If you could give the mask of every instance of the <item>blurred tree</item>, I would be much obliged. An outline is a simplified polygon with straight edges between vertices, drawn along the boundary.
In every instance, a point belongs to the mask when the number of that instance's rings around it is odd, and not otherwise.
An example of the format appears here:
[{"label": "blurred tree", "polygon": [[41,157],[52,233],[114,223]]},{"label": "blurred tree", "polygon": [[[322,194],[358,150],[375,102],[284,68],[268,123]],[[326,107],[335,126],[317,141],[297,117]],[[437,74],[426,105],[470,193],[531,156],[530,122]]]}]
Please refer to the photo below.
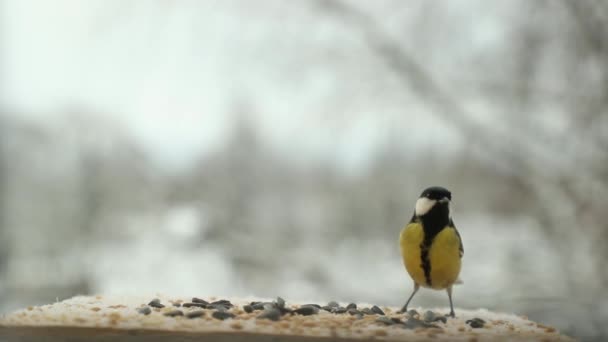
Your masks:
[{"label": "blurred tree", "polygon": [[[486,50],[476,59],[483,61],[473,68],[488,68],[476,82],[479,91],[485,97],[488,92],[488,84],[492,84],[493,97],[479,99],[495,110],[487,115],[497,115],[491,122],[473,114],[466,108],[470,98],[460,96],[460,89],[451,86],[443,77],[432,72],[432,62],[421,63],[415,56],[425,56],[425,51],[410,51],[402,41],[384,29],[382,23],[361,4],[336,0],[320,0],[320,5],[359,33],[383,64],[376,68],[388,70],[429,106],[430,110],[460,131],[478,160],[496,170],[497,181],[510,184],[511,188],[503,200],[511,203],[513,194],[525,200],[518,203],[520,213],[536,217],[564,267],[564,282],[568,288],[568,296],[563,303],[577,302],[597,312],[600,306],[587,300],[601,295],[608,284],[608,269],[604,266],[608,255],[605,245],[608,240],[608,226],[602,215],[605,205],[603,199],[608,198],[608,127],[608,45],[605,38],[608,34],[608,7],[601,1],[519,2],[511,8],[517,13],[502,50]],[[594,246],[591,254],[583,253],[592,266],[588,274],[581,276],[581,240]],[[585,280],[591,277],[599,282],[593,287]],[[579,296],[580,291],[592,291],[593,295]],[[600,320],[594,320],[599,330]],[[434,20],[425,16],[426,21]]]}]

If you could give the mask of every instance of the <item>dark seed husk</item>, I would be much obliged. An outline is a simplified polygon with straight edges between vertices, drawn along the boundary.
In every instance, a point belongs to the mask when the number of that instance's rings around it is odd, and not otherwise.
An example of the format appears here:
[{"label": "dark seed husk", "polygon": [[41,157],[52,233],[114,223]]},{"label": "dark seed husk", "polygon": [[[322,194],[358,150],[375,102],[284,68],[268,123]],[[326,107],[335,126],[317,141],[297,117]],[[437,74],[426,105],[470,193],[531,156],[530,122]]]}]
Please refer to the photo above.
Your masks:
[{"label": "dark seed husk", "polygon": [[252,308],[255,310],[263,310],[267,307],[269,308],[273,308],[275,307],[274,303],[266,302],[254,302],[256,303],[252,304]]},{"label": "dark seed husk", "polygon": [[222,299],[220,300],[219,300],[209,303],[211,305],[222,305],[227,307],[231,307],[235,306],[228,300]]},{"label": "dark seed husk", "polygon": [[358,310],[353,308],[349,309],[346,311],[351,315],[357,315],[362,313]]},{"label": "dark seed husk", "polygon": [[227,306],[223,304],[210,304],[205,308],[210,309],[214,309],[218,311],[227,311],[232,307]]},{"label": "dark seed husk", "polygon": [[244,304],[243,309],[246,313],[250,313],[254,311],[253,307],[250,305],[245,305]]},{"label": "dark seed husk", "polygon": [[164,316],[173,317],[179,316],[183,316],[183,312],[180,310],[174,310],[172,311],[171,311],[164,313]]},{"label": "dark seed husk", "polygon": [[137,311],[139,313],[145,315],[149,315],[151,312],[152,311],[149,306],[143,306],[145,307],[138,308]]},{"label": "dark seed husk", "polygon": [[160,303],[160,299],[156,298],[149,302],[148,305],[155,308],[162,308],[166,307],[164,305]]},{"label": "dark seed husk", "polygon": [[354,303],[349,303],[346,307],[347,311],[349,309],[357,309],[357,305]]},{"label": "dark seed husk", "polygon": [[281,315],[289,314],[293,313],[293,310],[288,308],[278,308],[281,313]]},{"label": "dark seed husk", "polygon": [[378,306],[374,305],[371,309],[372,312],[380,315],[385,315],[385,314]]},{"label": "dark seed husk", "polygon": [[447,323],[447,317],[443,316],[439,316],[435,318],[433,322],[441,321],[442,322],[445,324]]},{"label": "dark seed husk", "polygon": [[326,305],[329,307],[336,307],[336,308],[340,306],[337,302],[333,301],[331,301]]},{"label": "dark seed husk", "polygon": [[326,311],[331,312],[332,312],[333,307],[331,307],[327,305],[326,306],[322,306],[321,310],[322,309]]},{"label": "dark seed husk", "polygon": [[264,310],[261,314],[257,316],[257,319],[267,319],[275,321],[279,320],[281,316],[281,312],[277,309],[275,308],[271,308],[273,309]]},{"label": "dark seed husk", "polygon": [[433,322],[436,316],[437,315],[433,312],[429,310],[428,310],[424,313],[423,317],[424,321],[429,322]]},{"label": "dark seed husk", "polygon": [[347,312],[347,309],[343,307],[336,307],[338,308],[333,308],[332,313],[338,314],[342,314]]},{"label": "dark seed husk", "polygon": [[186,308],[192,307],[207,308],[208,306],[207,304],[201,303],[183,303],[182,306]]},{"label": "dark seed husk", "polygon": [[225,311],[215,311],[212,313],[212,317],[217,319],[219,320],[223,320],[236,317],[235,316],[235,315],[229,312]]},{"label": "dark seed husk", "polygon": [[411,309],[406,313],[410,316],[408,317],[412,317],[419,314],[418,313],[416,310],[412,309]]},{"label": "dark seed husk", "polygon": [[404,324],[404,328],[408,329],[425,328],[439,328],[439,326],[433,324],[427,323],[421,320],[420,320],[410,317]]},{"label": "dark seed husk", "polygon": [[383,323],[387,325],[393,325],[397,322],[395,322],[390,318],[386,316],[381,316],[376,319],[376,322]]},{"label": "dark seed husk", "polygon": [[318,304],[303,304],[305,305],[301,305],[301,307],[306,307],[310,306],[314,307],[318,309],[321,309],[321,306]]},{"label": "dark seed husk", "polygon": [[276,302],[277,307],[280,308],[284,308],[286,304],[284,299],[280,297],[277,297]]},{"label": "dark seed husk", "polygon": [[193,303],[206,304],[204,305],[209,304],[209,302],[205,300],[195,297],[193,297],[191,301]]},{"label": "dark seed husk", "polygon": [[360,310],[360,312],[366,315],[374,315],[375,313],[369,308],[364,308]]},{"label": "dark seed husk", "polygon": [[479,318],[474,318],[470,320],[467,320],[465,323],[470,325],[473,328],[483,328],[485,324],[485,322],[483,319]]},{"label": "dark seed husk", "polygon": [[399,317],[391,317],[390,319],[395,323],[403,323]]},{"label": "dark seed husk", "polygon": [[439,315],[429,310],[425,312],[424,317],[424,321],[427,322],[434,322],[441,321],[444,323],[448,322],[447,321],[447,319],[445,316]]},{"label": "dark seed husk", "polygon": [[173,302],[172,305],[175,307],[181,307],[181,303],[177,302]]},{"label": "dark seed husk", "polygon": [[192,311],[185,314],[186,317],[190,319],[201,317],[205,315],[205,312],[202,310],[195,310],[197,311]]},{"label": "dark seed husk", "polygon": [[293,309],[293,313],[305,316],[316,314],[318,313],[319,309],[314,306],[306,306],[304,305],[299,308],[294,310]]}]

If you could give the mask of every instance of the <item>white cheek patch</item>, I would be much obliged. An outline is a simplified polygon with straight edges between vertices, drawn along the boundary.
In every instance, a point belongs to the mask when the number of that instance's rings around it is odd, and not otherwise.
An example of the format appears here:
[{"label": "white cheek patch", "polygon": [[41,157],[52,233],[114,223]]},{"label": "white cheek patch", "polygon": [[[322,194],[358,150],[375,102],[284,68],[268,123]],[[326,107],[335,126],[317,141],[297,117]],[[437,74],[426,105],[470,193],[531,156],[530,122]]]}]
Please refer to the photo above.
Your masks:
[{"label": "white cheek patch", "polygon": [[426,214],[436,203],[437,202],[436,200],[432,200],[425,197],[422,197],[417,200],[415,207],[415,213],[417,216],[421,216]]}]

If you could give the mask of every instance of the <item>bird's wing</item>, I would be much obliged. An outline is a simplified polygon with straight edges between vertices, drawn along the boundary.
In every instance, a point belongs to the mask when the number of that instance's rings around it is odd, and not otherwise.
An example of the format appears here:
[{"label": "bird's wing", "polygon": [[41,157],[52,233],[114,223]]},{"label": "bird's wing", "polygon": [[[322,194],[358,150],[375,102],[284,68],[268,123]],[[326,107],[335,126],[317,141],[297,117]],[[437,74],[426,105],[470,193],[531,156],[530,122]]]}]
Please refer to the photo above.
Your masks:
[{"label": "bird's wing", "polygon": [[450,226],[453,227],[459,240],[459,251],[461,259],[464,253],[464,250],[461,236],[460,235],[451,218],[450,220]]}]

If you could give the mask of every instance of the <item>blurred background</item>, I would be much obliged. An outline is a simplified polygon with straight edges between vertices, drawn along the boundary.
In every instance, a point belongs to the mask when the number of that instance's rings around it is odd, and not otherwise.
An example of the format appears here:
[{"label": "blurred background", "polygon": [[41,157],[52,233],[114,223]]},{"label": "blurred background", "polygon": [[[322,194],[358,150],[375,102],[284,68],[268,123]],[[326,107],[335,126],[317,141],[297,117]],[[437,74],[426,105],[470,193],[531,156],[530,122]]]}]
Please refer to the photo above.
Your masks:
[{"label": "blurred background", "polygon": [[[608,227],[605,217],[608,185],[608,4],[602,1],[482,1],[346,1],[340,0],[278,1],[66,1],[0,0],[0,312],[84,294],[171,294],[189,296],[282,296],[289,301],[351,301],[402,306],[413,286],[402,265],[397,244],[398,233],[411,217],[416,197],[428,185],[443,185],[454,192],[453,216],[464,240],[463,284],[455,289],[455,304],[464,309],[486,308],[525,315],[583,339],[607,339]],[[414,306],[448,306],[446,293],[425,290],[414,299]]]}]

